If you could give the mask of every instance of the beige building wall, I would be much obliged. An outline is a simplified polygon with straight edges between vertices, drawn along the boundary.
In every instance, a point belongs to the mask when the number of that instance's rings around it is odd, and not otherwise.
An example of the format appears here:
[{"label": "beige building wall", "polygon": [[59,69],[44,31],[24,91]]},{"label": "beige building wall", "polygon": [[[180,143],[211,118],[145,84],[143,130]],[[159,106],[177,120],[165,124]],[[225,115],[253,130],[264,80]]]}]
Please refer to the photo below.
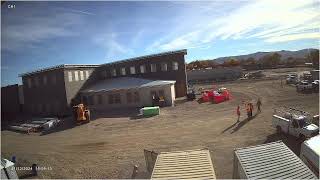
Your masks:
[{"label": "beige building wall", "polygon": [[[85,93],[81,96],[86,96],[88,100],[88,96],[92,96],[93,98],[93,104],[88,104],[89,109],[95,110],[102,111],[109,109],[122,108],[130,108],[152,106],[152,97],[151,92],[157,91],[155,92],[159,93],[162,89],[164,93],[165,102],[166,106],[174,106],[175,96],[175,91],[174,84],[169,84],[171,85],[164,85],[152,87],[140,88],[138,89],[120,90],[104,92]],[[129,103],[127,99],[127,92],[131,92],[133,95],[134,91],[139,93],[139,101],[137,102],[133,102]],[[119,93],[120,95],[120,99],[121,103],[117,104],[109,104],[109,95],[113,95]],[[101,95],[102,100],[102,104],[99,104],[99,95]]]}]

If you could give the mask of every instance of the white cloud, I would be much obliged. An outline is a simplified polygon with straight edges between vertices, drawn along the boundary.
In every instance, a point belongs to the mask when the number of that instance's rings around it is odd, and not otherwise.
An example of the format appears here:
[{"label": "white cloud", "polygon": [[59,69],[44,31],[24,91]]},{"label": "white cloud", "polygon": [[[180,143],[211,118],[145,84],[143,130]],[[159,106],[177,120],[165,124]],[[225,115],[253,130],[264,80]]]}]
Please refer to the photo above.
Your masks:
[{"label": "white cloud", "polygon": [[272,37],[267,39],[267,40],[265,41],[274,43],[277,42],[282,42],[298,40],[305,39],[320,39],[320,34],[317,32],[313,32],[315,33],[304,33],[298,34],[284,35],[277,37]]},{"label": "white cloud", "polygon": [[61,7],[56,8],[62,10],[64,10],[70,12],[83,14],[88,15],[96,15],[96,14],[86,11],[74,9]]},{"label": "white cloud", "polygon": [[106,49],[106,53],[107,59],[116,59],[121,55],[128,55],[133,54],[133,50],[120,43],[118,40],[118,35],[114,32],[109,33],[104,35],[98,35],[93,38],[93,42],[94,42],[100,46],[104,47]]},{"label": "white cloud", "polygon": [[[317,8],[319,5],[317,1],[309,0],[284,0],[280,1],[274,0],[261,0],[259,1],[248,1],[247,3],[232,11],[215,16],[210,17],[204,15],[204,18],[198,18],[194,23],[193,21],[194,26],[184,27],[185,29],[189,29],[190,31],[166,41],[161,41],[155,42],[152,46],[159,49],[164,50],[183,48],[188,48],[198,46],[203,43],[211,43],[216,40],[257,38],[269,43],[292,41],[304,39],[319,39],[320,15]],[[205,12],[207,13],[210,8],[206,8]]]},{"label": "white cloud", "polygon": [[74,36],[78,34],[71,29],[74,25],[79,25],[83,23],[82,16],[77,14],[71,13],[64,13],[56,14],[44,15],[40,13],[29,14],[26,12],[22,12],[18,14],[11,14],[3,15],[4,20],[2,22],[2,49],[8,51],[12,52],[16,52],[22,49],[31,48],[36,47],[36,44],[41,42],[45,40],[61,37]]}]

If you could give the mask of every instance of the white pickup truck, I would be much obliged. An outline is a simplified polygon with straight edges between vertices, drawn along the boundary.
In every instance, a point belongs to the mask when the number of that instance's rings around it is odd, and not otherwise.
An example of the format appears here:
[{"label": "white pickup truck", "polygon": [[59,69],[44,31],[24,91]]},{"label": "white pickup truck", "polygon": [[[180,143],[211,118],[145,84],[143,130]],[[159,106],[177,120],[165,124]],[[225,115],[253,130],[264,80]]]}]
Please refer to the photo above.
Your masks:
[{"label": "white pickup truck", "polygon": [[277,115],[273,115],[272,122],[273,128],[274,126],[277,130],[277,133],[284,133],[292,135],[303,139],[307,137],[312,137],[318,134],[319,132],[319,127],[314,124],[307,122],[306,116],[298,116],[294,115],[290,117],[285,118]]}]

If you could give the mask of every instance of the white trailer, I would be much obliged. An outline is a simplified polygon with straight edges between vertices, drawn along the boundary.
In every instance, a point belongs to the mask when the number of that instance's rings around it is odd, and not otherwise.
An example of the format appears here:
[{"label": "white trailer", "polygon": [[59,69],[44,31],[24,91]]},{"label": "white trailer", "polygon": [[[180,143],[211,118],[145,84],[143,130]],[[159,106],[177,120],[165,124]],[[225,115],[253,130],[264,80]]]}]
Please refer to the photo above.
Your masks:
[{"label": "white trailer", "polygon": [[242,148],[235,149],[234,154],[234,164],[233,179],[317,179],[316,175],[303,163],[301,159],[297,156],[281,141],[277,141],[275,142]]},{"label": "white trailer", "polygon": [[301,146],[300,157],[305,164],[319,177],[319,164],[320,146],[320,135],[316,135],[318,136],[313,137],[308,140],[305,141]]}]

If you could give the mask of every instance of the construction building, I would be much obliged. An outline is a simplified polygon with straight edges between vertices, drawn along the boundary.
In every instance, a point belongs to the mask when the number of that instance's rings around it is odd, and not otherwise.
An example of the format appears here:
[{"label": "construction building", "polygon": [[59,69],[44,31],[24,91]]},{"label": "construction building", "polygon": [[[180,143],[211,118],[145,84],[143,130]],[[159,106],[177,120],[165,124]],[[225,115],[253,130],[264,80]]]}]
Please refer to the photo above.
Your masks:
[{"label": "construction building", "polygon": [[3,125],[7,124],[9,120],[12,120],[16,118],[23,110],[23,97],[22,86],[17,84],[16,84],[8,86],[2,87],[1,88],[1,124]]},{"label": "construction building", "polygon": [[75,98],[79,90],[90,81],[92,81],[90,77],[98,65],[59,65],[53,67],[42,69],[36,71],[30,72],[20,75],[22,78],[23,88],[25,107],[25,111],[32,114],[37,115],[57,115],[68,114],[71,102],[73,98]]},{"label": "construction building", "polygon": [[164,96],[166,105],[173,105],[175,97],[181,97],[186,95],[187,87],[185,61],[186,50],[179,50],[128,59],[100,65],[60,65],[21,74],[23,87],[25,110],[29,113],[36,115],[60,115],[69,114],[71,106],[82,101],[92,108],[99,109],[127,107],[141,107],[151,105],[152,95]]}]

